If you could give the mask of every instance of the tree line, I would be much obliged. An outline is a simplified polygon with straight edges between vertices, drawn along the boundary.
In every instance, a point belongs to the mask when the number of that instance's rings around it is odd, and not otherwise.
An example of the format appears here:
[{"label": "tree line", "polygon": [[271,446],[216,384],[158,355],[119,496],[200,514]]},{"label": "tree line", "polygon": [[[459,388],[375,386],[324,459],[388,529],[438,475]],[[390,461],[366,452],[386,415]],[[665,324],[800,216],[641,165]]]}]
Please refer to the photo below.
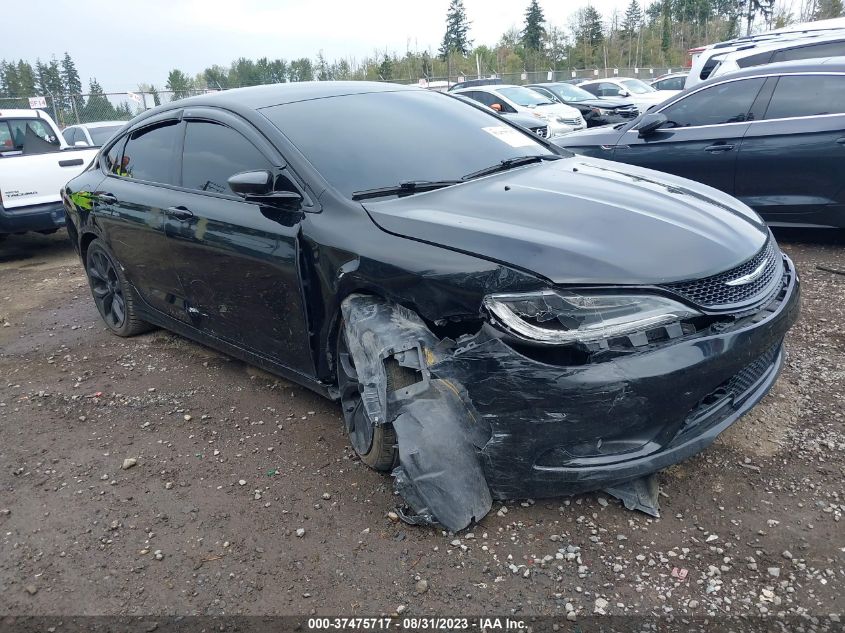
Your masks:
[{"label": "tree line", "polygon": [[[473,44],[472,23],[461,0],[451,0],[446,15],[444,33],[439,50],[374,51],[372,55],[328,60],[320,50],[315,59],[304,57],[295,59],[237,58],[229,66],[211,65],[194,76],[177,67],[169,72],[165,86],[172,98],[181,98],[202,90],[218,90],[262,84],[317,80],[374,80],[415,82],[421,78],[444,78],[465,75],[575,69],[641,67],[681,67],[688,61],[688,49],[752,32],[752,27],[778,28],[794,22],[843,16],[843,0],[800,0],[797,11],[791,10],[795,3],[779,4],[774,0],[650,0],[631,0],[624,12],[615,11],[605,16],[589,3],[571,14],[565,25],[548,23],[538,0],[528,0],[522,27],[507,30],[495,44]],[[89,79],[84,99],[81,78],[69,53],[61,59],[36,60],[34,65],[24,60],[0,61],[0,97],[50,96],[59,112],[82,120],[130,118],[134,111],[127,102],[114,107],[95,78]],[[160,104],[159,92],[154,85],[140,83],[138,89],[150,96],[147,106]]]}]

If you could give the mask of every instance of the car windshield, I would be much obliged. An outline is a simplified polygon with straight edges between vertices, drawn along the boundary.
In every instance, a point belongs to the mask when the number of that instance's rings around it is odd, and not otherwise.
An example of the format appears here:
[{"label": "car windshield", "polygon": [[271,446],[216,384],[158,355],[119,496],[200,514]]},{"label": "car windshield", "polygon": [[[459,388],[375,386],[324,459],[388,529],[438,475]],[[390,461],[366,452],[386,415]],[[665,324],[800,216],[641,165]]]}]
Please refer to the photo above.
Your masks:
[{"label": "car windshield", "polygon": [[92,127],[87,129],[95,146],[101,146],[112,137],[113,134],[119,130],[122,126],[118,125],[111,126]]},{"label": "car windshield", "polygon": [[593,99],[595,99],[595,96],[583,89],[570,84],[558,84],[548,86],[547,89],[566,102],[578,102]]},{"label": "car windshield", "polygon": [[642,94],[652,92],[656,92],[654,88],[637,79],[626,79],[620,81],[632,94]]},{"label": "car windshield", "polygon": [[533,107],[541,105],[547,105],[553,103],[547,97],[531,89],[520,87],[499,88],[497,92],[508,99],[517,104],[524,107]]},{"label": "car windshield", "polygon": [[260,110],[299,150],[332,186],[349,198],[355,192],[398,185],[402,182],[458,180],[465,175],[505,160],[531,155],[550,155],[554,154],[529,133],[507,124],[495,115],[447,95],[419,90],[402,90],[393,92],[376,92],[310,100],[268,107]]}]

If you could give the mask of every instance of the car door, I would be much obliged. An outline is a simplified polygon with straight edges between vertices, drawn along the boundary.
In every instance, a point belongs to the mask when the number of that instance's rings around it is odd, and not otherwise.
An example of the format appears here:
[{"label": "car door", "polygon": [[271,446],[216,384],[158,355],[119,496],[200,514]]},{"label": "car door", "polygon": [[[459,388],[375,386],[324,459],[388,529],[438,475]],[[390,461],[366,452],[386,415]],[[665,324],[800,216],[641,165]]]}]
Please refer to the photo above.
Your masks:
[{"label": "car door", "polygon": [[286,210],[268,208],[245,200],[232,192],[227,183],[228,178],[237,173],[267,169],[276,174],[276,188],[280,190],[299,189],[290,179],[276,150],[246,123],[233,115],[206,109],[186,110],[184,141],[181,163],[181,189],[170,201],[173,212],[167,219],[167,232],[180,281],[186,295],[193,324],[206,334],[265,357],[307,375],[314,373],[298,266],[299,230],[303,214],[301,208]]},{"label": "car door", "polygon": [[752,124],[743,139],[738,155],[738,172],[736,196],[759,212],[767,221],[845,226],[845,111],[845,76],[838,74],[807,74],[782,76],[778,78],[763,119]]},{"label": "car door", "polygon": [[181,286],[174,269],[164,229],[166,209],[172,205],[171,198],[178,174],[176,161],[179,142],[179,112],[172,111],[148,121],[111,145],[103,155],[102,166],[107,174],[94,198],[94,207],[104,238],[124,269],[126,275],[144,302],[167,315],[184,321],[188,319]]},{"label": "car door", "polygon": [[765,79],[751,78],[713,85],[693,93],[661,109],[669,122],[653,133],[642,138],[634,127],[623,134],[613,152],[613,159],[674,174],[709,185],[728,193],[733,193],[738,149],[748,125],[748,116]]}]

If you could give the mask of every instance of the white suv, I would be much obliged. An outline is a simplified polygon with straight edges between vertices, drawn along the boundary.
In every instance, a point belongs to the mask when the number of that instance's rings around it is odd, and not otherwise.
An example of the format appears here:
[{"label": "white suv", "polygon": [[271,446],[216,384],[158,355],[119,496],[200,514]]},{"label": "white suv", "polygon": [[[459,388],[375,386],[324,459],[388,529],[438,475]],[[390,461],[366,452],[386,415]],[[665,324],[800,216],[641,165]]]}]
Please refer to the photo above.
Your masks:
[{"label": "white suv", "polygon": [[517,113],[530,115],[547,122],[549,138],[570,132],[587,128],[586,122],[578,109],[562,104],[550,101],[548,97],[526,87],[515,85],[490,85],[473,87],[452,91],[453,94],[459,94],[479,102],[502,114],[510,114]]}]

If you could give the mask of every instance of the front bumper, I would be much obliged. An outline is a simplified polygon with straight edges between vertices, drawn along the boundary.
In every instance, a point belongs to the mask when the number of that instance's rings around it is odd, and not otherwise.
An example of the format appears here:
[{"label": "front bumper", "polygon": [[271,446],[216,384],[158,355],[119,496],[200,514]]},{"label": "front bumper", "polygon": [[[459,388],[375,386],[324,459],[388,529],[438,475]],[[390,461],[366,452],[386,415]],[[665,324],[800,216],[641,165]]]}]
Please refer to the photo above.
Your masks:
[{"label": "front bumper", "polygon": [[478,447],[484,473],[493,498],[549,497],[598,489],[645,476],[694,455],[710,445],[717,436],[757,403],[773,385],[783,362],[782,340],[799,312],[799,284],[792,261],[785,257],[784,287],[776,300],[747,322],[717,334],[694,336],[608,361],[577,366],[552,365],[525,357],[494,336],[481,337],[431,366],[431,375],[458,386],[476,424],[489,428],[489,439]]},{"label": "front bumper", "polygon": [[0,234],[19,233],[30,231],[51,231],[65,226],[66,218],[64,207],[61,201],[10,209],[6,209],[0,204]]}]

